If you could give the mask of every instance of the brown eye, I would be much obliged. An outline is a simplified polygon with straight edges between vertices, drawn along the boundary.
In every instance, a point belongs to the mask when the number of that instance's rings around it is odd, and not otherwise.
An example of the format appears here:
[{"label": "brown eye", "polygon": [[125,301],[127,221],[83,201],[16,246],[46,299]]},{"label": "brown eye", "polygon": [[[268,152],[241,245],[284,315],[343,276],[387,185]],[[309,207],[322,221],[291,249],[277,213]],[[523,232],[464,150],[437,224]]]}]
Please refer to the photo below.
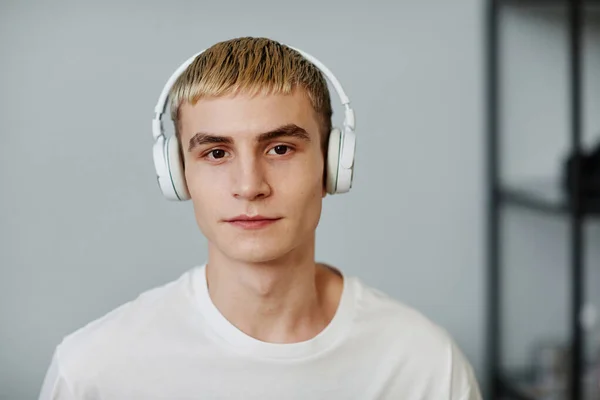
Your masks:
[{"label": "brown eye", "polygon": [[224,157],[226,152],[224,150],[220,149],[214,149],[216,150],[212,150],[209,154],[210,154],[213,156],[210,158],[219,159]]},{"label": "brown eye", "polygon": [[279,146],[275,146],[272,150],[273,151],[278,155],[282,155],[286,154],[289,148],[288,146],[284,145],[277,145]]}]

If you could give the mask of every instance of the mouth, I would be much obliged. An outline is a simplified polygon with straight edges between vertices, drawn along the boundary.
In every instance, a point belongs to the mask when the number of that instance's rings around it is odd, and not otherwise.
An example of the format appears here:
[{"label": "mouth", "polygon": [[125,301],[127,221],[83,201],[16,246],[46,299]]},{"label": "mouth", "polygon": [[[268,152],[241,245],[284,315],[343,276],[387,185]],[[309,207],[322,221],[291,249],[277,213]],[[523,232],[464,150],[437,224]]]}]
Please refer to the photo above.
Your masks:
[{"label": "mouth", "polygon": [[244,216],[240,216],[224,221],[232,226],[243,229],[251,230],[264,228],[270,226],[282,218],[274,218],[262,216],[257,216],[252,217]]}]

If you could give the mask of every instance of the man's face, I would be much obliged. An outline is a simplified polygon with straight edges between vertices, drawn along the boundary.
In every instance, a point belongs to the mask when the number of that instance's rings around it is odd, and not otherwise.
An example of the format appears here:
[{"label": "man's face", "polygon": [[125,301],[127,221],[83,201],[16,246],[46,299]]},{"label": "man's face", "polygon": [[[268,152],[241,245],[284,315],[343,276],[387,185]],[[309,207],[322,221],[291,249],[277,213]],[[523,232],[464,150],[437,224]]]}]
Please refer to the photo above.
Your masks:
[{"label": "man's face", "polygon": [[[185,175],[199,227],[208,240],[212,251],[217,251],[229,258],[245,262],[267,262],[287,254],[292,250],[310,244],[319,221],[324,194],[323,173],[324,164],[317,117],[305,93],[298,90],[290,95],[260,95],[253,97],[244,94],[199,100],[195,105],[183,104],[180,110],[180,133],[185,165]],[[240,217],[260,217],[268,220],[240,221]]]}]

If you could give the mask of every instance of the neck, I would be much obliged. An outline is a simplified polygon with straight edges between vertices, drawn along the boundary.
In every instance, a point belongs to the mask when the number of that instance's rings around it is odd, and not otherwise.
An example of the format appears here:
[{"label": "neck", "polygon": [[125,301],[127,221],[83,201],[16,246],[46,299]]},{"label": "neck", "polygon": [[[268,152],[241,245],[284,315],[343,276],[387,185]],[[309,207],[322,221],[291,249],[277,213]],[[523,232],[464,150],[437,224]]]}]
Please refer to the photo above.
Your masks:
[{"label": "neck", "polygon": [[262,341],[276,343],[290,343],[308,340],[325,328],[335,313],[341,290],[328,290],[326,284],[327,268],[314,262],[314,240],[311,245],[296,249],[284,257],[269,262],[251,263],[230,259],[209,243],[209,255],[206,271],[209,294],[213,302],[226,319],[246,334]]}]

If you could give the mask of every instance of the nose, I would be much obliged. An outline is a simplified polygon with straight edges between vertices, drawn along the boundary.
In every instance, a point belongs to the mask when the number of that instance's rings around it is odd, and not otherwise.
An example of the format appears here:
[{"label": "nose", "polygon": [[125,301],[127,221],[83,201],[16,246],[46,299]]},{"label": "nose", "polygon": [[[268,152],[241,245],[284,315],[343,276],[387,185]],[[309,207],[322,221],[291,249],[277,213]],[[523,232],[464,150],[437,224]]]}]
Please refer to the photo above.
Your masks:
[{"label": "nose", "polygon": [[271,193],[271,188],[266,179],[264,166],[254,157],[247,157],[239,162],[234,174],[234,181],[232,193],[235,198],[252,201],[258,199],[268,197]]}]

